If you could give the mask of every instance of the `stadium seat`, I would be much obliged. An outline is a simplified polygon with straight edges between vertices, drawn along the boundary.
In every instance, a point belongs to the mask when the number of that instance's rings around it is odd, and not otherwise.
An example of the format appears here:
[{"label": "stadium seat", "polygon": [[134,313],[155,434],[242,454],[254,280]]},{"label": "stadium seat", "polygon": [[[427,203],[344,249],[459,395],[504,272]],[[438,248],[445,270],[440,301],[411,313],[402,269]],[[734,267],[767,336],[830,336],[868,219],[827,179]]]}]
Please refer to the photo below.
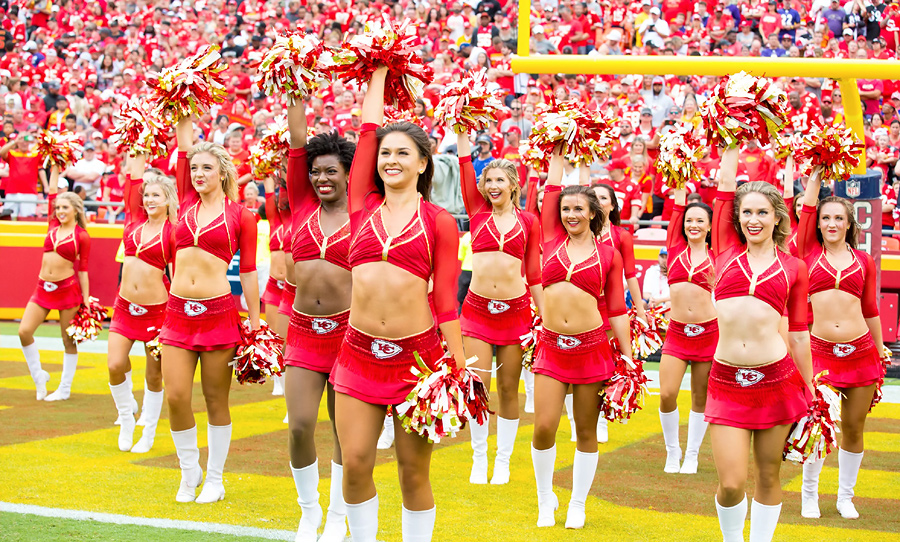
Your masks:
[{"label": "stadium seat", "polygon": [[634,233],[634,239],[649,241],[663,241],[666,239],[667,231],[668,230],[656,228],[641,228]]},{"label": "stadium seat", "polygon": [[900,251],[900,240],[892,237],[883,237],[881,241],[882,250]]}]

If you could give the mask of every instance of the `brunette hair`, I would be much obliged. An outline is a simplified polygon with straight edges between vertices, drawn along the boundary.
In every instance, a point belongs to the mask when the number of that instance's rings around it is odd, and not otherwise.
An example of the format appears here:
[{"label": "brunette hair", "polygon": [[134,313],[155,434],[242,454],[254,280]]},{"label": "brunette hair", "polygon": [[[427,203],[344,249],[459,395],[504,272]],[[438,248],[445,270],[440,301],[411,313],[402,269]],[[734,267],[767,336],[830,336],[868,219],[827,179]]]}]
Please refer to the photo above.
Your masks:
[{"label": "brunette hair", "polygon": [[590,211],[594,213],[594,217],[590,222],[590,228],[595,236],[599,236],[604,228],[607,219],[595,192],[589,187],[578,185],[573,185],[565,188],[561,191],[559,199],[559,208],[557,211],[561,214],[562,201],[567,196],[579,195],[584,196],[587,200]]},{"label": "brunette hair", "polygon": [[740,208],[743,198],[749,193],[758,193],[764,196],[773,207],[776,217],[776,225],[773,231],[772,238],[776,245],[783,251],[787,252],[786,243],[791,234],[791,227],[789,211],[782,196],[773,185],[763,181],[752,181],[744,184],[736,189],[732,222],[742,244],[746,245],[747,241],[740,224]]},{"label": "brunette hair", "polygon": [[848,219],[849,227],[845,236],[845,241],[852,248],[856,250],[858,243],[860,227],[855,215],[855,210],[853,204],[847,199],[835,196],[828,196],[820,200],[817,205],[817,212],[816,216],[817,220],[816,235],[817,239],[820,245],[825,243],[820,229],[818,223],[822,208],[825,204],[832,203],[836,203],[842,205],[846,214]]},{"label": "brunette hair", "polygon": [[621,209],[620,211],[618,200],[613,188],[609,185],[604,183],[596,183],[591,186],[591,188],[603,188],[608,192],[608,196],[612,203],[612,208],[606,218],[613,225],[618,226],[621,222]]},{"label": "brunette hair", "polygon": [[[701,201],[696,202],[692,202],[685,207],[684,216],[686,217],[687,212],[691,209],[696,208],[700,208],[707,214],[710,226],[710,230],[707,232],[706,241],[707,247],[709,247],[711,243],[711,239],[713,215],[713,211],[711,207]],[[687,235],[683,226],[680,233],[687,242]]]},{"label": "brunette hair", "polygon": [[235,202],[239,201],[238,200],[237,170],[229,154],[221,144],[205,141],[194,145],[188,153],[188,159],[190,160],[195,156],[202,153],[207,153],[214,157],[218,165],[223,190],[227,198]]},{"label": "brunette hair", "polygon": [[519,183],[518,172],[515,164],[507,159],[495,159],[490,162],[483,168],[480,180],[478,186],[479,192],[484,196],[486,201],[489,201],[484,187],[487,176],[487,172],[492,169],[498,169],[502,171],[511,185],[511,201],[516,208],[521,208],[520,200],[521,198],[521,187]]},{"label": "brunette hair", "polygon": [[[423,129],[417,125],[406,121],[389,124],[379,128],[376,133],[380,148],[383,138],[391,133],[398,132],[405,134],[414,142],[420,157],[426,159],[426,164],[424,172],[418,175],[416,188],[425,202],[430,201],[430,197],[434,170],[434,165],[431,152],[431,144],[427,135]],[[374,175],[375,186],[381,195],[385,196],[384,182],[381,178],[376,168]]]}]

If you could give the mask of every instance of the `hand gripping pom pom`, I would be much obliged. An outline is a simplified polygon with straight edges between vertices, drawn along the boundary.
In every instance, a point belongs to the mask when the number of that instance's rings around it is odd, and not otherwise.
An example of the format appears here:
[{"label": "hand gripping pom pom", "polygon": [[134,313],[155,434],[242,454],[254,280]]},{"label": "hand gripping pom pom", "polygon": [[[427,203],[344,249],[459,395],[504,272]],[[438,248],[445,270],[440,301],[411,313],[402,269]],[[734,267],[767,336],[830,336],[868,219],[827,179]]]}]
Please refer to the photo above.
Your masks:
[{"label": "hand gripping pom pom", "polygon": [[427,366],[416,351],[417,366],[410,369],[417,380],[416,384],[403,403],[395,408],[406,433],[414,433],[426,438],[430,443],[438,443],[444,437],[453,437],[464,428],[470,418],[482,424],[491,412],[488,407],[489,395],[480,377],[470,367],[459,369],[451,355],[445,354],[437,363],[437,369],[433,370]]},{"label": "hand gripping pom pom", "polygon": [[487,129],[489,123],[496,120],[496,112],[504,106],[496,94],[488,91],[486,71],[481,72],[470,72],[464,75],[461,81],[449,83],[446,87],[434,111],[436,120],[447,126],[451,126],[455,133],[459,134]]},{"label": "hand gripping pom pom", "polygon": [[658,159],[656,163],[657,169],[662,173],[666,186],[677,189],[683,189],[688,182],[700,183],[701,173],[696,167],[696,162],[702,158],[704,147],[693,132],[694,128],[692,124],[683,123],[674,127],[674,129],[663,134],[660,138]]},{"label": "hand gripping pom pom", "polygon": [[83,150],[81,142],[75,134],[55,132],[44,130],[38,137],[36,146],[36,150],[39,155],[44,157],[44,168],[48,168],[52,166],[56,166],[62,171],[68,166],[76,162],[81,158]]},{"label": "hand gripping pom pom", "polygon": [[857,141],[850,128],[838,128],[831,126],[826,127],[821,125],[811,127],[810,131],[801,136],[795,147],[794,156],[802,174],[810,175],[815,168],[821,167],[821,179],[823,183],[827,183],[846,180],[859,163],[861,154],[864,149],[863,143]]},{"label": "hand gripping pom pom", "polygon": [[204,46],[194,55],[183,60],[174,66],[165,69],[160,73],[147,79],[152,91],[150,102],[152,111],[167,123],[174,124],[183,118],[204,112],[214,103],[222,103],[227,94],[224,73],[226,66],[222,63],[218,46]]},{"label": "hand gripping pom pom", "polygon": [[159,335],[158,335],[149,341],[145,345],[149,351],[150,355],[154,357],[157,361],[161,361],[162,358],[161,353],[161,346],[159,340]]},{"label": "hand gripping pom pom", "polygon": [[66,329],[66,333],[73,341],[76,345],[88,341],[95,341],[102,329],[102,322],[109,316],[106,308],[100,304],[98,298],[90,297],[88,306],[82,303]]},{"label": "hand gripping pom pom", "polygon": [[381,66],[388,67],[388,72],[385,83],[385,98],[393,101],[392,105],[400,110],[412,110],[425,85],[433,80],[433,69],[423,63],[417,52],[419,48],[415,27],[408,18],[397,26],[385,15],[382,21],[368,21],[364,33],[350,38],[344,45],[344,49],[334,54],[335,67],[332,71],[343,80],[348,81],[354,80],[364,84],[370,81],[373,73]]},{"label": "hand gripping pom pom", "polygon": [[644,400],[649,391],[647,387],[648,380],[643,369],[643,362],[639,359],[629,359],[621,354],[617,343],[614,338],[611,342],[615,358],[615,371],[606,388],[601,391],[601,398],[599,408],[603,417],[609,421],[624,423],[634,414],[643,407]]},{"label": "hand gripping pom pom", "polygon": [[645,359],[657,351],[664,344],[660,333],[666,331],[668,327],[668,320],[664,315],[669,309],[655,307],[645,311],[646,322],[637,316],[637,311],[633,308],[628,311],[630,326],[630,332],[632,340],[632,351],[635,358]]},{"label": "hand gripping pom pom", "polygon": [[134,97],[125,104],[114,114],[113,119],[114,132],[110,137],[110,143],[116,146],[120,152],[133,156],[140,154],[144,154],[152,158],[163,156],[168,153],[167,138],[168,130],[160,119],[151,111],[151,107],[146,100]]},{"label": "hand gripping pom pom", "polygon": [[785,444],[783,455],[784,459],[800,463],[824,459],[832,450],[837,443],[836,433],[840,432],[839,425],[841,409],[841,399],[836,390],[822,381],[822,377],[828,374],[826,370],[814,377],[815,395],[806,415],[795,423]]},{"label": "hand gripping pom pom", "polygon": [[557,145],[562,144],[564,158],[574,164],[588,165],[596,158],[605,161],[615,140],[614,121],[605,117],[600,113],[587,109],[584,105],[574,101],[560,103],[555,108],[551,105],[539,106],[535,115],[536,121],[528,141],[519,148],[525,162],[533,165],[547,163]]},{"label": "hand gripping pom pom", "polygon": [[267,95],[284,96],[288,104],[292,106],[301,101],[306,96],[316,91],[327,81],[328,71],[334,67],[332,55],[326,52],[319,38],[312,34],[289,34],[276,37],[275,42],[256,67],[260,75],[259,86]]},{"label": "hand gripping pom pom", "polygon": [[771,137],[781,131],[787,123],[787,98],[784,92],[767,79],[754,77],[742,71],[732,76],[723,78],[700,108],[700,113],[706,133],[706,138],[712,145],[717,141],[727,147],[733,147],[745,141],[756,139],[763,145],[768,144]]},{"label": "hand gripping pom pom", "polygon": [[542,328],[542,318],[537,312],[536,306],[532,305],[533,322],[530,331],[520,337],[521,343],[520,343],[523,350],[523,367],[530,372],[533,372],[533,365],[538,336]]},{"label": "hand gripping pom pom", "polygon": [[242,323],[240,328],[242,342],[237,348],[234,359],[230,364],[234,367],[235,376],[240,384],[251,383],[265,383],[267,378],[273,376],[281,376],[285,368],[282,346],[283,340],[261,319],[260,328],[256,330],[252,329],[249,319],[245,319]]},{"label": "hand gripping pom pom", "polygon": [[883,391],[882,389],[887,369],[892,365],[893,353],[886,345],[882,345],[881,365],[881,369],[878,380],[876,382],[875,389],[871,403],[870,402],[869,412],[871,412],[877,404],[881,402],[883,398]]}]

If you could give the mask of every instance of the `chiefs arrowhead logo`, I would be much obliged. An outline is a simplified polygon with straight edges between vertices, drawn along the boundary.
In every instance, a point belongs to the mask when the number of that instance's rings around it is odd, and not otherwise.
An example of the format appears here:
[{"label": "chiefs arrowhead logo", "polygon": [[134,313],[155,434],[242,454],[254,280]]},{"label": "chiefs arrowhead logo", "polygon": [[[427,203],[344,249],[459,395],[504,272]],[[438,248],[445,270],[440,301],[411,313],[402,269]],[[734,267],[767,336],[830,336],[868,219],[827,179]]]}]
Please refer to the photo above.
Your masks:
[{"label": "chiefs arrowhead logo", "polygon": [[684,328],[685,335],[689,337],[695,337],[700,335],[706,330],[703,326],[696,324],[686,324]]},{"label": "chiefs arrowhead logo", "polygon": [[52,292],[58,289],[58,287],[55,283],[49,282],[44,282],[43,284],[43,288],[45,292]]},{"label": "chiefs arrowhead logo", "polygon": [[147,309],[139,305],[130,302],[128,310],[131,315],[136,317],[145,315],[148,311]]},{"label": "chiefs arrowhead logo", "polygon": [[277,288],[280,289],[284,289],[285,281],[283,280],[277,280],[276,283]]},{"label": "chiefs arrowhead logo", "polygon": [[837,357],[845,357],[850,355],[856,351],[856,346],[849,344],[835,344],[833,348],[833,354]]},{"label": "chiefs arrowhead logo", "polygon": [[337,328],[339,324],[335,321],[330,319],[324,318],[314,318],[311,323],[311,328],[318,334],[322,335],[327,334]]},{"label": "chiefs arrowhead logo", "polygon": [[743,387],[751,386],[761,381],[765,375],[758,371],[750,369],[739,369],[735,375],[735,380]]},{"label": "chiefs arrowhead logo", "polygon": [[400,346],[394,343],[380,339],[375,339],[371,344],[371,351],[377,359],[386,359],[397,355],[404,350]]},{"label": "chiefs arrowhead logo", "polygon": [[207,307],[201,303],[194,301],[186,301],[184,305],[184,312],[189,316],[194,317],[202,314],[207,311]]},{"label": "chiefs arrowhead logo", "polygon": [[557,339],[557,344],[559,348],[564,349],[570,349],[575,348],[581,344],[580,340],[574,337],[569,336],[559,335]]},{"label": "chiefs arrowhead logo", "polygon": [[509,304],[500,301],[494,300],[488,301],[487,308],[491,314],[499,314],[509,310],[510,307]]}]

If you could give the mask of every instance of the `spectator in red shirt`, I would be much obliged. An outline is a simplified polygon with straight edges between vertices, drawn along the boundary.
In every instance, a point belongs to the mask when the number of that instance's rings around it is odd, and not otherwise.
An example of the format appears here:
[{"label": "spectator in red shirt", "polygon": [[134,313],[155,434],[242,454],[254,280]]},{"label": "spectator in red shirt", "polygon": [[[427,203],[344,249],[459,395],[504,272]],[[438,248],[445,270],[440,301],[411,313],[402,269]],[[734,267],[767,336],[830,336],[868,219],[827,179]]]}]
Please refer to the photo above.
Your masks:
[{"label": "spectator in red shirt", "polygon": [[775,185],[776,181],[775,176],[777,172],[777,166],[773,158],[760,148],[756,140],[749,140],[743,147],[740,152],[739,162],[743,167],[750,181],[763,181]]},{"label": "spectator in red shirt", "polygon": [[32,147],[34,138],[31,134],[25,134],[9,140],[0,150],[0,158],[6,161],[9,165],[9,175],[1,180],[6,199],[11,200],[4,204],[4,208],[12,209],[13,216],[20,217],[32,217],[36,215],[37,186],[39,182],[42,187],[44,193],[48,193],[48,186],[45,172],[40,169],[43,159]]}]

